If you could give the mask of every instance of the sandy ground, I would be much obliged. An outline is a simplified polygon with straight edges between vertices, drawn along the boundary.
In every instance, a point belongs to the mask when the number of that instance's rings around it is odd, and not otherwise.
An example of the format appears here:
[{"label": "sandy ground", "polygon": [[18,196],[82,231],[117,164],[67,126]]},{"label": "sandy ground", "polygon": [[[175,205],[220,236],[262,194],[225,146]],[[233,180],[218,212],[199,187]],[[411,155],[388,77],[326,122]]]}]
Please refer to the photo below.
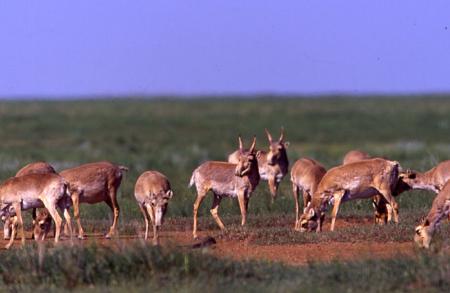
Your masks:
[{"label": "sandy ground", "polygon": [[[328,262],[335,260],[385,259],[399,256],[412,257],[417,253],[412,242],[388,242],[384,243],[370,242],[356,242],[352,243],[344,242],[334,242],[307,244],[258,245],[246,240],[241,241],[216,239],[217,243],[206,248],[202,248],[205,252],[221,258],[228,258],[236,260],[263,260],[277,262],[282,262],[291,265],[303,265],[311,261]],[[118,245],[122,246],[128,244],[138,241],[144,241],[141,237],[134,235],[122,235],[112,240],[105,239],[102,234],[88,234],[86,240],[74,240],[75,245],[91,245],[93,241],[100,245],[106,245],[111,246]],[[184,247],[190,247],[194,242],[190,231],[182,232],[166,231],[161,233],[161,245],[172,245]],[[213,235],[218,231],[202,231],[200,236]],[[7,241],[3,239],[3,235],[1,235],[0,246],[2,250]],[[26,243],[29,245],[31,241],[31,234],[28,231]],[[16,240],[13,247],[16,249],[20,248],[20,241]],[[63,239],[60,245],[69,245],[69,239]],[[53,237],[52,236],[46,241],[48,245],[52,245]]]}]

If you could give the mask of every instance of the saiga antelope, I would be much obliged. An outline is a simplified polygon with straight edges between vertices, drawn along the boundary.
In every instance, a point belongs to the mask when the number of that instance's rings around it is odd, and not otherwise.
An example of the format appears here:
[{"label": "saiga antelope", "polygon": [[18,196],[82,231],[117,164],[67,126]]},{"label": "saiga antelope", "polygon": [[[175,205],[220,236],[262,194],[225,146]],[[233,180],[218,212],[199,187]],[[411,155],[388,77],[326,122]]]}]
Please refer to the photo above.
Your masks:
[{"label": "saiga antelope", "polygon": [[165,213],[166,213],[169,200],[173,195],[169,181],[166,176],[157,171],[147,171],[139,176],[135,185],[135,198],[144,217],[145,223],[145,240],[148,240],[149,220],[151,221],[153,228],[153,240],[154,244],[158,244],[159,237],[158,232],[162,224]]},{"label": "saiga antelope", "polygon": [[395,187],[398,181],[399,175],[399,163],[377,158],[376,159],[366,160],[332,168],[322,178],[316,191],[313,196],[311,204],[305,209],[304,213],[300,218],[301,231],[321,231],[324,218],[325,212],[329,205],[333,205],[333,209],[331,215],[331,231],[334,231],[336,216],[342,201],[346,201],[361,198],[370,198],[378,194],[382,195],[391,207],[393,212],[394,222],[398,223],[398,205],[392,195],[392,191]]},{"label": "saiga antelope", "polygon": [[119,206],[117,202],[117,191],[120,186],[124,171],[128,171],[127,167],[115,165],[109,162],[102,162],[90,163],[62,171],[59,174],[69,183],[70,189],[70,195],[72,200],[74,213],[78,228],[78,239],[84,239],[84,232],[82,228],[79,213],[79,207],[80,203],[87,203],[92,204],[101,202],[105,202],[110,208],[113,213],[113,223],[105,237],[109,238],[116,233],[116,228],[119,216]]},{"label": "saiga antelope", "polygon": [[242,218],[241,225],[245,226],[249,198],[259,183],[260,177],[258,169],[258,162],[255,151],[256,137],[254,137],[252,144],[248,151],[244,150],[242,141],[239,135],[239,159],[237,164],[228,163],[226,162],[208,161],[202,164],[194,170],[189,185],[190,187],[196,185],[197,195],[193,208],[193,237],[198,239],[197,230],[197,215],[199,207],[201,203],[207,194],[207,192],[211,190],[213,194],[213,203],[210,212],[220,229],[226,229],[218,214],[218,208],[223,197],[230,197],[238,199]]},{"label": "saiga antelope", "polygon": [[[265,129],[266,134],[269,142],[269,148],[268,152],[260,150],[256,152],[258,163],[260,178],[267,181],[272,198],[272,203],[277,195],[278,188],[281,181],[288,172],[289,163],[286,150],[290,143],[284,141],[284,128],[282,128],[280,136],[278,140],[274,141],[269,131]],[[240,154],[240,150],[237,150],[228,156],[228,163],[238,164]]]},{"label": "saiga antelope", "polygon": [[301,158],[295,162],[291,170],[291,178],[294,201],[295,201],[295,214],[296,218],[295,223],[295,230],[300,230],[299,217],[300,213],[299,204],[299,193],[301,190],[303,197],[303,208],[305,209],[311,201],[312,196],[315,192],[320,181],[325,174],[326,170],[320,163],[312,159],[306,158]]},{"label": "saiga antelope", "polygon": [[433,235],[435,231],[444,217],[448,217],[450,214],[450,181],[448,181],[441,190],[434,200],[431,208],[428,214],[415,229],[415,233],[414,238],[415,243],[421,247],[428,249],[430,245]]},{"label": "saiga antelope", "polygon": [[[45,174],[50,173],[57,174],[53,167],[49,164],[45,162],[34,162],[28,164],[22,168],[16,173],[15,177],[20,177],[25,175],[34,174]],[[17,224],[17,219],[15,218],[15,214],[12,210],[9,214],[12,216],[5,216],[1,218],[4,223],[4,232],[3,236],[5,240],[10,238],[11,229],[11,225]],[[32,216],[34,223],[36,216],[36,209],[33,209]],[[48,219],[45,221],[51,220],[49,213],[47,211]],[[46,232],[44,238],[45,238],[47,234]]]},{"label": "saiga antelope", "polygon": [[19,177],[14,177],[7,180],[0,185],[0,195],[1,217],[6,213],[9,217],[13,211],[17,218],[12,226],[13,228],[9,242],[6,246],[7,249],[12,245],[15,237],[16,229],[16,225],[22,240],[22,244],[26,243],[23,228],[23,221],[21,211],[33,208],[37,208],[46,207],[53,219],[56,225],[55,244],[59,241],[60,232],[62,220],[57,211],[57,207],[62,210],[68,226],[70,237],[72,240],[72,229],[68,210],[70,206],[70,200],[67,193],[67,182],[58,174],[32,174]]}]

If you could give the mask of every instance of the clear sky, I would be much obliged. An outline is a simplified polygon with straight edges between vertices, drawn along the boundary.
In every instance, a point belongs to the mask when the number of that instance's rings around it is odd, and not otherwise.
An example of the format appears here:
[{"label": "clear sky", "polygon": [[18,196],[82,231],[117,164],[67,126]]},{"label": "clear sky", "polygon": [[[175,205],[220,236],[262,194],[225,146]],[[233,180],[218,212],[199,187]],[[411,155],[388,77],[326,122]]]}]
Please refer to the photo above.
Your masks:
[{"label": "clear sky", "polygon": [[372,93],[405,93],[450,92],[450,1],[412,1],[408,0],[282,1],[243,0],[235,1],[145,0],[141,1],[85,0],[19,1],[0,1],[0,97],[40,96],[139,95],[176,94],[188,95],[203,94],[242,94],[265,93],[279,94]]}]

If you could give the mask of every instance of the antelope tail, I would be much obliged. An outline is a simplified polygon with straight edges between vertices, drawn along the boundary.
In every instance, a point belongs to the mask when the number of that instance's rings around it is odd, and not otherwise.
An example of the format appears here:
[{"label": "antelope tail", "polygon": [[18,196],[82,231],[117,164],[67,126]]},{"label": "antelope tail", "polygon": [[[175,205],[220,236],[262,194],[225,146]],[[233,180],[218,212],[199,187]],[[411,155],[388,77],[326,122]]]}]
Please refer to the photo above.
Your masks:
[{"label": "antelope tail", "polygon": [[196,171],[198,170],[194,170],[194,171],[192,175],[188,186],[189,188],[193,186],[195,183],[195,176],[197,172]]}]

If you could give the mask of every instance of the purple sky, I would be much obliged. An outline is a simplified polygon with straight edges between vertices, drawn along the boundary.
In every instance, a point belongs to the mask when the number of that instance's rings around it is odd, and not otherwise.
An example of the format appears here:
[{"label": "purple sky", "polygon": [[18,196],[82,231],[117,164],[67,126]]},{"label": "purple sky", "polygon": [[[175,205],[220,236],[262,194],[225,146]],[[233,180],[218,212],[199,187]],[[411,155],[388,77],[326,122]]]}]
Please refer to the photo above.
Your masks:
[{"label": "purple sky", "polygon": [[139,94],[247,94],[258,93],[289,94],[354,93],[403,93],[450,92],[450,1],[394,1],[390,0],[364,1],[351,0],[341,1],[191,1],[187,0],[101,1],[86,0],[68,1],[55,0],[51,1],[0,1],[0,97],[106,95]]}]

